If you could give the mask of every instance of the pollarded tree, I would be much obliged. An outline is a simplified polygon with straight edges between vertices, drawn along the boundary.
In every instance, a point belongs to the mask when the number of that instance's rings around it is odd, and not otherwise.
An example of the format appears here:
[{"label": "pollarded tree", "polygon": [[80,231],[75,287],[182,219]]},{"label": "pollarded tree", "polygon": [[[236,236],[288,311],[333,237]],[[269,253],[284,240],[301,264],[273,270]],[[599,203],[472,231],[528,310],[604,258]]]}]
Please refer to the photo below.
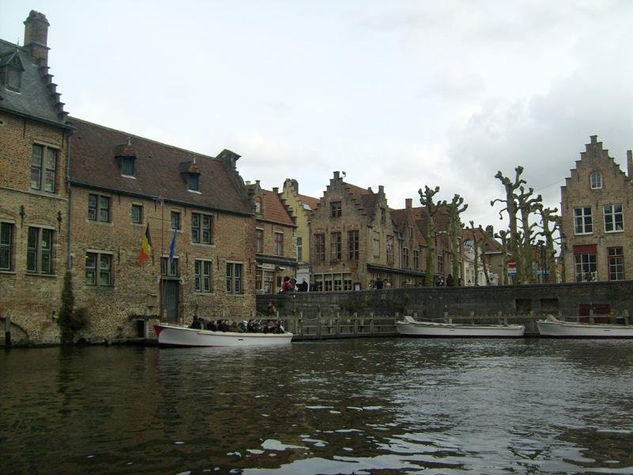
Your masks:
[{"label": "pollarded tree", "polygon": [[464,212],[468,207],[468,205],[464,203],[464,199],[459,194],[455,194],[450,204],[447,204],[449,225],[449,239],[450,251],[452,259],[452,274],[455,285],[459,285],[460,265],[460,261],[458,257],[459,253],[459,239],[458,228],[461,228],[460,214]]},{"label": "pollarded tree", "polygon": [[425,279],[425,286],[434,286],[435,262],[435,216],[441,203],[436,204],[434,201],[434,196],[438,193],[440,188],[437,186],[433,189],[432,189],[425,185],[425,190],[419,189],[420,201],[423,207],[425,207],[428,214],[427,231],[426,235],[427,247]]},{"label": "pollarded tree", "polygon": [[513,181],[498,171],[495,177],[500,180],[504,187],[506,195],[505,200],[497,199],[490,202],[492,207],[498,202],[505,204],[505,208],[499,211],[500,220],[504,211],[507,212],[509,221],[509,235],[508,246],[510,254],[517,260],[517,278],[519,282],[525,281],[520,263],[518,228],[518,211],[516,190],[527,182],[520,177],[524,170],[522,166],[515,167],[515,177]]},{"label": "pollarded tree", "polygon": [[517,195],[517,205],[520,212],[521,230],[521,235],[522,239],[519,242],[519,248],[520,262],[522,265],[522,272],[523,280],[519,282],[534,282],[534,275],[532,271],[532,264],[534,261],[533,249],[534,241],[534,229],[538,224],[530,221],[531,216],[542,206],[542,199],[541,195],[533,196],[535,190],[531,187],[526,191],[522,185],[520,191]]},{"label": "pollarded tree", "polygon": [[540,215],[542,231],[537,234],[545,238],[545,267],[548,272],[545,278],[545,282],[556,282],[557,268],[555,257],[555,242],[554,233],[559,231],[559,217],[557,214],[557,208],[546,208],[541,204],[537,210]]}]

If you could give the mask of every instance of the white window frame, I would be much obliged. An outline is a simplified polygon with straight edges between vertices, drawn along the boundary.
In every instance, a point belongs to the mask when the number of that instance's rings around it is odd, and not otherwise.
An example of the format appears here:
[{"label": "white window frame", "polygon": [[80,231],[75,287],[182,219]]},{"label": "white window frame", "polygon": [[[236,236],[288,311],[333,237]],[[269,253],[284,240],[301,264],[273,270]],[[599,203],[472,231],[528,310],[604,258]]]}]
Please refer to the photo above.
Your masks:
[{"label": "white window frame", "polygon": [[582,207],[574,208],[574,235],[593,234],[593,221],[591,205]]}]

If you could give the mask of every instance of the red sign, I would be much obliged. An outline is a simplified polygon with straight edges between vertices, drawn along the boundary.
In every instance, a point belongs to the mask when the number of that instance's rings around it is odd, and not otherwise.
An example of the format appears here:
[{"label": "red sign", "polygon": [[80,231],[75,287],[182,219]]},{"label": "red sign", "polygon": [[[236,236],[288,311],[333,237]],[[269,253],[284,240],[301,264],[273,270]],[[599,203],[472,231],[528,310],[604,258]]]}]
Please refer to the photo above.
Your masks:
[{"label": "red sign", "polygon": [[507,262],[508,268],[516,268],[516,260],[514,259],[509,259]]}]

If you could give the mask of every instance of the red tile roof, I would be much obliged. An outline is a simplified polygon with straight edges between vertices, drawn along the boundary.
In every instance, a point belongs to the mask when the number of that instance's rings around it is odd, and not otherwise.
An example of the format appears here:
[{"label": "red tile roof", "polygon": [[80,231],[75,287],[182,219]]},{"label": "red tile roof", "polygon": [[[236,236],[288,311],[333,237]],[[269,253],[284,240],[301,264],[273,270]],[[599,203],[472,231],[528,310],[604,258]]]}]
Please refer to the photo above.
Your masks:
[{"label": "red tile roof", "polygon": [[268,190],[261,189],[261,193],[263,194],[263,219],[269,221],[289,226],[296,226],[288,211],[281,200],[278,194]]},{"label": "red tile roof", "polygon": [[[221,160],[88,122],[72,117],[72,123],[76,130],[72,138],[70,167],[71,181],[73,185],[101,188],[109,191],[130,194],[151,199],[160,197],[168,201],[178,202],[195,207],[248,215],[252,214],[245,192],[239,188],[244,185],[237,172]],[[123,177],[115,155],[117,150],[120,154],[123,144],[128,151],[133,150],[135,154],[135,178]],[[194,166],[200,174],[199,183],[199,193],[188,191],[184,172],[191,171]]]}]

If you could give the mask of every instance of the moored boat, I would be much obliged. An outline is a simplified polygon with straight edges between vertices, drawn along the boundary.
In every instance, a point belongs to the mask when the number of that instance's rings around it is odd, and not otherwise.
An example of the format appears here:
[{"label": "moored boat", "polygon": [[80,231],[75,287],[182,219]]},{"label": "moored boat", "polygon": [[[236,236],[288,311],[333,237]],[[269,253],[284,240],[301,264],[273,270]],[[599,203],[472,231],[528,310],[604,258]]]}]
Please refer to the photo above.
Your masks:
[{"label": "moored boat", "polygon": [[199,347],[214,346],[265,346],[289,344],[292,340],[293,334],[289,332],[273,333],[214,331],[210,330],[193,328],[167,323],[161,323],[153,325],[160,345],[181,346],[195,346]]},{"label": "moored boat", "polygon": [[581,338],[633,338],[633,325],[615,324],[595,324],[575,322],[562,321],[549,314],[546,319],[537,321],[538,332],[541,336],[556,337]]},{"label": "moored boat", "polygon": [[423,321],[419,321],[410,316],[403,316],[404,320],[396,322],[396,327],[399,334],[405,336],[430,337],[523,337],[525,330],[525,325],[506,324],[463,324]]}]

